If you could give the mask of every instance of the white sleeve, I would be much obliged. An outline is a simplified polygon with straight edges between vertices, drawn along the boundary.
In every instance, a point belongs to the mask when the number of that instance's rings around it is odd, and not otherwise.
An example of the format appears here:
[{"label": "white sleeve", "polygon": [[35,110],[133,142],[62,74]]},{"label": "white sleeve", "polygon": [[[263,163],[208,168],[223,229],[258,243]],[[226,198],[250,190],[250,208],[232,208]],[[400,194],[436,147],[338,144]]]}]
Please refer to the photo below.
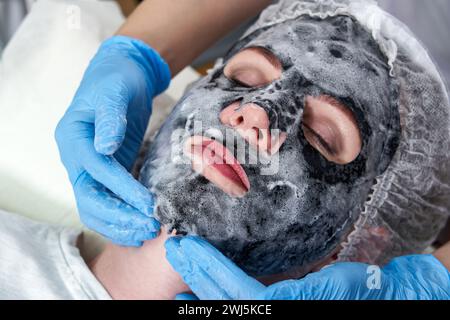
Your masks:
[{"label": "white sleeve", "polygon": [[76,229],[52,226],[46,224],[38,223],[16,215],[0,211],[0,299],[111,299],[107,292],[91,272],[81,256],[76,244],[78,238],[81,232]]}]

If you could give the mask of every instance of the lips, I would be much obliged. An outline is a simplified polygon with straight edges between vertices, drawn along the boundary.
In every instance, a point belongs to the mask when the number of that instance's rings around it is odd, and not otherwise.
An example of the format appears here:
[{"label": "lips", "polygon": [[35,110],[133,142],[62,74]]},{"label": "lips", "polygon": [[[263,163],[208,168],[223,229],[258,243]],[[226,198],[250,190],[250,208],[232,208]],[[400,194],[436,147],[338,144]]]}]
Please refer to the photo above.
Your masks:
[{"label": "lips", "polygon": [[233,197],[243,197],[250,189],[250,184],[247,175],[241,165],[229,150],[219,142],[202,136],[193,136],[187,140],[184,146],[184,152],[192,161],[192,167],[197,172],[213,183],[223,191]]}]

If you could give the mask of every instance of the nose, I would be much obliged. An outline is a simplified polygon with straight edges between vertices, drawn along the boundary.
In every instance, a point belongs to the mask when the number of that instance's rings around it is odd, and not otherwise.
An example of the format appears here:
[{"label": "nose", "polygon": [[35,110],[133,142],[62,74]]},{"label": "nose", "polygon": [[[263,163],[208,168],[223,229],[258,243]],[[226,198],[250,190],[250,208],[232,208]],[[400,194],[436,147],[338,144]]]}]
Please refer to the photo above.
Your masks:
[{"label": "nose", "polygon": [[266,111],[261,107],[252,103],[241,106],[239,102],[235,102],[224,109],[220,114],[220,120],[223,124],[233,128],[251,145],[271,155],[275,154],[279,149],[286,139],[286,133],[276,133],[270,131],[270,122]]},{"label": "nose", "polygon": [[247,104],[241,108],[238,103],[234,103],[226,108],[221,112],[221,121],[225,124],[232,126],[233,128],[237,128],[245,130],[253,129],[257,129],[264,130],[269,128],[269,119],[266,111],[262,108],[255,104]]}]

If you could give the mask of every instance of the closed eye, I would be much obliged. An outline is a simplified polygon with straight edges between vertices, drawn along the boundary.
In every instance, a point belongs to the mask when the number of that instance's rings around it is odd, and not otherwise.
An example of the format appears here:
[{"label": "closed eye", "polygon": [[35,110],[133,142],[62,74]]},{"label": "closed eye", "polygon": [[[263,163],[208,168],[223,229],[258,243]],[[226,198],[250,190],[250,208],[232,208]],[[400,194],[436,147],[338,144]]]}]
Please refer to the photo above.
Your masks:
[{"label": "closed eye", "polygon": [[276,56],[265,48],[257,47],[252,47],[244,50],[235,55],[227,64],[224,70],[224,73],[226,77],[237,85],[248,88],[254,88],[266,86],[275,80],[280,78],[282,69],[281,63]]},{"label": "closed eye", "polygon": [[254,85],[248,84],[238,79],[241,78],[237,75],[231,75],[230,77],[230,81],[235,85],[241,87],[248,88],[252,88],[253,86]]},{"label": "closed eye", "polygon": [[323,138],[316,132],[307,125],[303,123],[303,128],[306,139],[311,142],[312,145],[317,147],[322,153],[325,153],[329,155],[334,156],[337,154],[336,150],[326,142],[324,138]]},{"label": "closed eye", "polygon": [[350,163],[356,159],[361,151],[362,145],[362,141],[359,128],[353,113],[344,105],[330,96],[323,95],[318,97],[307,96],[302,121],[302,127],[304,135],[309,144],[324,156],[329,161],[338,164],[344,165]]}]

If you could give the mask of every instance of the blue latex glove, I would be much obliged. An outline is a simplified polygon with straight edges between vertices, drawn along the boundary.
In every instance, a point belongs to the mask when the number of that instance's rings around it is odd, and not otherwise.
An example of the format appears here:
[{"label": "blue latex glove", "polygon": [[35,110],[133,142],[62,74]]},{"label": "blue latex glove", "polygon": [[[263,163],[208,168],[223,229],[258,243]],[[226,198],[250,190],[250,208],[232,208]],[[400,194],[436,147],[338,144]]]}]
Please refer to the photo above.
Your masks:
[{"label": "blue latex glove", "polygon": [[158,53],[141,41],[123,36],[115,36],[104,42],[90,64],[70,106],[58,125],[55,134],[60,153],[61,159],[67,170],[73,187],[81,220],[87,226],[120,245],[129,246],[141,246],[143,241],[155,238],[160,228],[159,223],[152,217],[153,209],[153,197],[146,188],[133,178],[129,172],[137,157],[148,123],[151,112],[152,99],[167,88],[171,77],[169,68]]},{"label": "blue latex glove", "polygon": [[[433,255],[418,255],[401,257],[394,260],[381,270],[376,267],[358,263],[337,263],[323,269],[316,273],[311,273],[303,279],[283,281],[267,287],[245,273],[211,245],[202,239],[194,237],[175,237],[166,241],[167,259],[191,289],[200,299],[289,300],[398,300],[421,299],[450,299],[450,273]],[[179,298],[188,298],[185,295]]]}]

